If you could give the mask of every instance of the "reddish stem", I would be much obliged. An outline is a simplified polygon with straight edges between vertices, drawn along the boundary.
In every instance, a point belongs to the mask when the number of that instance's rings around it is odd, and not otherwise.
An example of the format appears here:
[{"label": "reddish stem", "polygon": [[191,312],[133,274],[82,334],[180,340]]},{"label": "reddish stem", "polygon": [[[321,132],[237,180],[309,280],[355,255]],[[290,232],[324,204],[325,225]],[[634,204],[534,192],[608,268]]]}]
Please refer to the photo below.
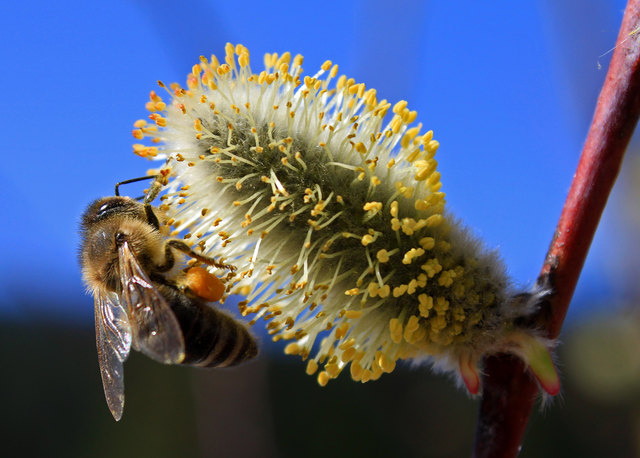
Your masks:
[{"label": "reddish stem", "polygon": [[[590,245],[607,200],[621,166],[624,154],[636,125],[640,114],[640,34],[634,32],[640,24],[640,0],[630,0],[627,5],[616,45],[577,170],[538,281],[550,283],[554,293],[543,306],[537,321],[552,339],[558,336]],[[488,357],[485,363],[484,387],[476,432],[474,457],[512,457],[517,456],[538,389],[537,385],[518,359],[504,355]]]}]

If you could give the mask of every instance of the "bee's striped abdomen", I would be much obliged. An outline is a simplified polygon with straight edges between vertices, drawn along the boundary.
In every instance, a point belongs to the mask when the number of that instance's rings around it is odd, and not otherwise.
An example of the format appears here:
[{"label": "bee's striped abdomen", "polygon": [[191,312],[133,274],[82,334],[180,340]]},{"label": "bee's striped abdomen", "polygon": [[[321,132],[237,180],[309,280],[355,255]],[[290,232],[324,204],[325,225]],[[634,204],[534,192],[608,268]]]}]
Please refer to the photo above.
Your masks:
[{"label": "bee's striped abdomen", "polygon": [[257,345],[247,329],[243,325],[224,313],[219,311],[212,310],[217,316],[211,318],[216,320],[216,332],[211,334],[211,342],[213,346],[208,354],[203,359],[189,363],[201,367],[223,367],[236,365],[257,355]]},{"label": "bee's striped abdomen", "polygon": [[182,364],[204,367],[223,367],[235,365],[255,357],[258,352],[256,341],[244,325],[225,313],[210,306],[205,302],[188,298],[183,295],[177,295],[170,305],[180,324],[185,344],[185,358]]}]

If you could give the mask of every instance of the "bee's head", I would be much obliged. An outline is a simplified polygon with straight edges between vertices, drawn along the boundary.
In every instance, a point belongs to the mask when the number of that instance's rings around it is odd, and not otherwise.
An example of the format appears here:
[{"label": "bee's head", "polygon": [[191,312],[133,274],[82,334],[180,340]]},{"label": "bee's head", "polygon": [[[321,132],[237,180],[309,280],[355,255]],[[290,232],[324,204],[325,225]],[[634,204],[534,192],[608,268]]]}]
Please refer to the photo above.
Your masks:
[{"label": "bee's head", "polygon": [[89,286],[99,284],[104,285],[110,290],[115,290],[119,280],[118,257],[118,248],[124,241],[128,241],[137,247],[146,245],[146,236],[154,230],[148,224],[143,204],[127,197],[113,196],[99,199],[89,205],[82,218],[81,229],[80,262],[82,266],[85,281]]}]

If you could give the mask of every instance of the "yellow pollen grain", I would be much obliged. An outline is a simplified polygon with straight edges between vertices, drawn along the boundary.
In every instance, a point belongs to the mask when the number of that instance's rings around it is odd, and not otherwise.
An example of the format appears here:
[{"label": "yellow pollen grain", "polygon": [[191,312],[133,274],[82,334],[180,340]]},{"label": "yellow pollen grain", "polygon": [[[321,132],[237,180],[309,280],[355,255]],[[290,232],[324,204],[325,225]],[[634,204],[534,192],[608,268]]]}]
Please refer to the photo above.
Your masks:
[{"label": "yellow pollen grain", "polygon": [[378,296],[382,298],[385,298],[389,296],[390,294],[391,288],[390,290],[390,285],[387,284],[382,287],[378,289]]},{"label": "yellow pollen grain", "polygon": [[393,296],[395,297],[399,297],[403,295],[407,292],[408,288],[408,285],[404,284],[403,284],[393,288]]},{"label": "yellow pollen grain", "polygon": [[440,286],[449,287],[453,282],[456,275],[455,271],[451,270],[449,270],[441,273],[438,279],[438,283]]},{"label": "yellow pollen grain", "polygon": [[416,148],[413,152],[408,155],[406,159],[409,162],[413,162],[421,156],[423,151],[419,148]]},{"label": "yellow pollen grain", "polygon": [[411,141],[419,132],[421,127],[417,126],[409,129],[406,131],[401,141],[401,146],[406,149],[409,145]]},{"label": "yellow pollen grain", "polygon": [[317,379],[319,385],[323,387],[326,386],[330,378],[328,373],[324,371],[323,371],[319,373]]},{"label": "yellow pollen grain", "polygon": [[367,289],[369,296],[373,298],[377,296],[378,292],[378,288],[379,290],[377,283],[373,282],[370,282]]},{"label": "yellow pollen grain", "polygon": [[447,300],[443,297],[437,297],[433,307],[439,314],[441,314],[445,312],[449,309],[449,301]]},{"label": "yellow pollen grain", "polygon": [[432,173],[437,165],[438,164],[436,164],[432,166],[419,168],[414,177],[416,181],[424,181],[429,178]]},{"label": "yellow pollen grain", "polygon": [[402,100],[401,100],[394,105],[392,111],[394,112],[392,113],[398,114],[402,112],[407,106],[408,104],[406,101]]},{"label": "yellow pollen grain", "polygon": [[325,364],[325,369],[331,378],[335,378],[339,375],[340,371],[339,365],[334,363],[330,363],[326,365]]},{"label": "yellow pollen grain", "polygon": [[156,116],[153,118],[156,124],[161,127],[165,127],[167,123],[166,118],[164,118],[160,116]]},{"label": "yellow pollen grain", "polygon": [[395,343],[400,343],[402,339],[403,331],[403,326],[401,322],[397,318],[393,318],[389,320],[390,339]]},{"label": "yellow pollen grain", "polygon": [[366,246],[374,242],[374,240],[375,240],[373,236],[369,234],[365,234],[361,239],[361,242],[363,246]]},{"label": "yellow pollen grain", "polygon": [[404,329],[404,340],[411,343],[413,334],[419,327],[419,317],[412,315],[409,319]]},{"label": "yellow pollen grain", "polygon": [[430,153],[435,153],[437,150],[439,146],[439,142],[435,140],[431,140],[425,146],[425,150]]},{"label": "yellow pollen grain", "polygon": [[354,381],[359,381],[361,378],[364,370],[358,361],[354,361],[353,363],[352,361],[350,368],[350,372],[351,376]]},{"label": "yellow pollen grain", "polygon": [[414,294],[417,288],[418,284],[417,280],[414,277],[408,284],[407,294]]},{"label": "yellow pollen grain", "polygon": [[430,327],[431,325],[431,330],[437,333],[444,329],[447,325],[447,321],[445,316],[443,315],[438,314],[430,319],[429,321]]},{"label": "yellow pollen grain", "polygon": [[411,248],[407,253],[406,252],[402,261],[403,264],[411,264],[415,258],[422,256],[425,252],[422,248]]},{"label": "yellow pollen grain", "polygon": [[289,343],[285,348],[284,352],[288,355],[295,355],[299,354],[301,349],[300,346],[296,343]]},{"label": "yellow pollen grain", "polygon": [[350,347],[343,351],[342,355],[341,356],[341,360],[343,363],[347,363],[350,361],[352,361],[356,353],[356,348],[354,347]]},{"label": "yellow pollen grain", "polygon": [[359,288],[351,288],[353,289],[346,290],[344,294],[350,296],[355,296],[361,293]]},{"label": "yellow pollen grain", "polygon": [[421,211],[428,210],[431,206],[431,204],[426,200],[421,199],[417,199],[414,204],[414,208]]},{"label": "yellow pollen grain", "polygon": [[444,218],[441,214],[436,214],[432,215],[426,219],[426,226],[428,227],[432,227],[440,225],[443,222]]},{"label": "yellow pollen grain", "polygon": [[385,263],[389,261],[389,252],[385,249],[381,249],[376,253],[376,257],[380,263]]},{"label": "yellow pollen grain", "polygon": [[398,134],[402,126],[402,120],[399,116],[395,115],[390,124],[391,130],[393,134]]},{"label": "yellow pollen grain", "polygon": [[355,352],[355,348],[354,346],[356,342],[354,338],[351,338],[340,344],[338,348],[343,351],[345,351],[350,348],[353,348]]},{"label": "yellow pollen grain", "polygon": [[377,359],[377,362],[383,372],[388,373],[392,372],[395,368],[396,364],[394,360],[390,358],[385,354],[381,352]]},{"label": "yellow pollen grain", "polygon": [[419,311],[421,316],[427,318],[429,315],[430,311],[433,307],[433,298],[423,293],[418,296],[419,304]]},{"label": "yellow pollen grain", "polygon": [[345,312],[345,317],[349,319],[356,319],[361,317],[363,313],[362,311],[358,310],[349,310]]},{"label": "yellow pollen grain", "polygon": [[306,371],[307,375],[313,375],[318,369],[318,365],[316,361],[312,359],[310,360],[309,360],[307,364]]},{"label": "yellow pollen grain", "polygon": [[397,201],[393,201],[390,206],[390,213],[392,217],[397,218],[398,214],[398,203]]},{"label": "yellow pollen grain", "polygon": [[421,266],[421,269],[425,271],[428,277],[431,278],[441,271],[442,267],[439,262],[437,258],[431,258],[433,259],[429,259],[426,263]]},{"label": "yellow pollen grain", "polygon": [[382,208],[382,203],[380,202],[367,202],[362,208],[366,211],[372,211],[372,210],[376,212],[380,211]]},{"label": "yellow pollen grain", "polygon": [[335,338],[339,340],[346,336],[346,334],[349,328],[349,323],[345,322],[336,328],[335,334]]},{"label": "yellow pollen grain", "polygon": [[430,130],[424,134],[421,139],[421,142],[425,145],[426,145],[432,140],[433,136],[433,132],[434,131]]},{"label": "yellow pollen grain", "polygon": [[365,383],[371,380],[372,372],[369,370],[365,369],[362,374],[360,382],[363,383]]},{"label": "yellow pollen grain", "polygon": [[417,111],[410,111],[409,113],[405,114],[404,118],[403,118],[406,123],[409,124],[413,123],[416,120],[417,116]]},{"label": "yellow pollen grain", "polygon": [[432,237],[424,237],[419,240],[419,242],[420,246],[425,250],[429,250],[433,248],[435,244],[435,239]]}]

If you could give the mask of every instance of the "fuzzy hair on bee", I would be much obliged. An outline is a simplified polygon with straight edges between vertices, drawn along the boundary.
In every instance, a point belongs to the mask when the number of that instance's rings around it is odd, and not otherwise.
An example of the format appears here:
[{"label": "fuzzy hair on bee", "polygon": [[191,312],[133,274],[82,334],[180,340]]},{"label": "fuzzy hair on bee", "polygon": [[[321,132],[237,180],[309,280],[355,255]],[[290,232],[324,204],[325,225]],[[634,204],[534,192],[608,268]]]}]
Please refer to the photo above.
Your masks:
[{"label": "fuzzy hair on bee", "polygon": [[[116,185],[116,196],[99,199],[89,205],[82,218],[81,229],[80,261],[84,280],[95,301],[95,321],[98,356],[105,395],[109,409],[116,420],[121,418],[124,406],[124,387],[123,364],[132,348],[159,362],[166,364],[182,364],[203,367],[223,367],[235,365],[254,358],[258,351],[257,343],[244,324],[211,304],[221,299],[226,292],[225,284],[233,274],[235,267],[195,252],[182,240],[168,238],[163,232],[164,214],[150,205],[160,185],[158,178],[143,203],[131,198],[120,196]],[[229,271],[226,280],[221,280],[206,268],[198,266],[182,269],[185,256],[210,268]]]}]

